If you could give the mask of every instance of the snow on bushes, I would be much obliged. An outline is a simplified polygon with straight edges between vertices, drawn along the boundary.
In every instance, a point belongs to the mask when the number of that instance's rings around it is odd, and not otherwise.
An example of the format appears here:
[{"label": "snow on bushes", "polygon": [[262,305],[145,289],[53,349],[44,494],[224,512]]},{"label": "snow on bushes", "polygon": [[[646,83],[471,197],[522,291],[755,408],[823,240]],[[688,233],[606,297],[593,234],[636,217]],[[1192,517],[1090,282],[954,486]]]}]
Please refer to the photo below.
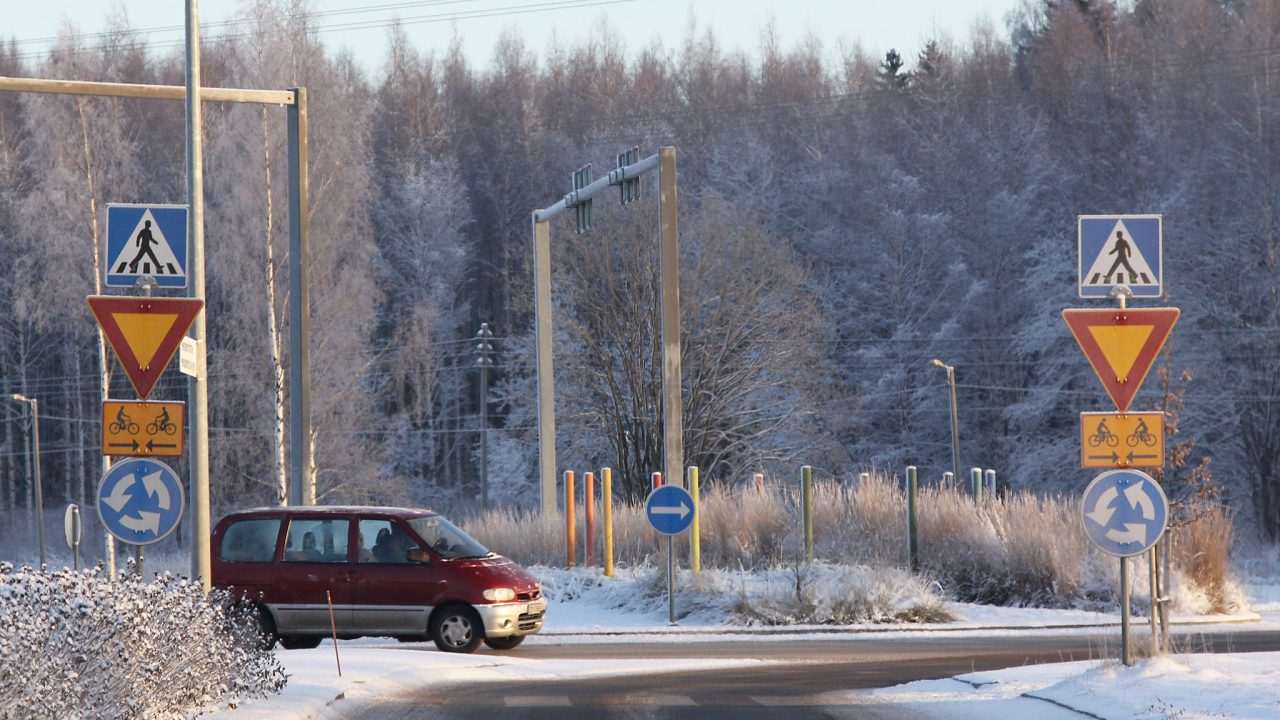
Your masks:
[{"label": "snow on bushes", "polygon": [[148,583],[127,575],[111,580],[100,570],[40,572],[0,562],[0,718],[98,718],[102,719],[186,717],[214,704],[267,695],[279,691],[286,681],[282,666],[264,645],[252,616],[217,590],[206,597],[200,585],[165,574]]},{"label": "snow on bushes", "polygon": [[[690,617],[715,624],[770,625],[795,624],[825,625],[894,622],[952,622],[954,618],[932,584],[901,569],[830,565],[822,562],[811,564],[800,563],[761,571],[730,571],[705,569],[700,573],[677,571],[678,616],[682,619]],[[582,599],[595,606],[664,615],[668,612],[666,567],[646,565],[617,569],[615,578],[604,578],[596,568],[561,569],[538,566],[531,569],[542,584],[545,596],[556,602],[569,602]]]}]

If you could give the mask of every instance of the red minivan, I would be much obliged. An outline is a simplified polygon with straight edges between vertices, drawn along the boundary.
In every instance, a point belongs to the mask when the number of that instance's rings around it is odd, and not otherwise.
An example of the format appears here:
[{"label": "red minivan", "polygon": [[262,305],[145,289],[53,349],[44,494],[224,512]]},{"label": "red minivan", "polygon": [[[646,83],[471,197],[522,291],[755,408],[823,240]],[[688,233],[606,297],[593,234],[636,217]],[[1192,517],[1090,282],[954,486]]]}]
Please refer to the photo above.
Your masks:
[{"label": "red minivan", "polygon": [[470,653],[482,642],[494,649],[509,650],[542,627],[546,606],[539,583],[527,570],[505,557],[493,553],[437,513],[427,510],[384,507],[273,507],[234,512],[221,519],[212,535],[212,584],[255,604],[264,633],[287,649],[315,647],[331,633],[330,606],[338,637],[391,636],[406,640],[430,637],[442,651]]}]

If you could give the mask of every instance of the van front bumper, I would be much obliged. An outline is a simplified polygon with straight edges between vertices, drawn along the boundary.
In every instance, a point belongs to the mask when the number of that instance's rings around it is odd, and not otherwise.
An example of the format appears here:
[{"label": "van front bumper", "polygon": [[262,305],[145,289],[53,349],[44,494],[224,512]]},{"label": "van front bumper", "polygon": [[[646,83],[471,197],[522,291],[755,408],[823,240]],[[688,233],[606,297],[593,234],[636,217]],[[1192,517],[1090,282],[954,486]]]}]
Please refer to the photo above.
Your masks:
[{"label": "van front bumper", "polygon": [[527,635],[537,633],[542,626],[546,608],[545,599],[532,601],[488,604],[473,606],[483,621],[486,637],[502,637]]}]

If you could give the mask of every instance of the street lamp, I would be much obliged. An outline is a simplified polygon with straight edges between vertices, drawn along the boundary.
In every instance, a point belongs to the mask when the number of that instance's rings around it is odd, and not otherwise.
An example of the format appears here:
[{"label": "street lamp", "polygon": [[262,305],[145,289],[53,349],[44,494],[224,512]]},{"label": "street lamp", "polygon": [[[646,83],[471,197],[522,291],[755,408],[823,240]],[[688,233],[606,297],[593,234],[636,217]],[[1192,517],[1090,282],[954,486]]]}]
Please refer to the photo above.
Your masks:
[{"label": "street lamp", "polygon": [[493,366],[493,361],[490,355],[493,351],[493,347],[489,340],[494,336],[487,323],[482,323],[476,335],[476,363],[480,370],[480,397],[479,401],[481,433],[481,490],[482,510],[487,512],[489,508],[488,497],[487,419],[488,387],[488,369]]},{"label": "street lamp", "polygon": [[931,366],[946,370],[950,396],[952,448],[954,480],[957,485],[962,483],[960,469],[961,465],[959,455],[958,416],[955,377],[955,367],[946,364],[938,358],[931,360]]},{"label": "street lamp", "polygon": [[42,477],[41,473],[40,456],[41,452],[40,445],[38,400],[14,392],[10,397],[15,401],[29,404],[31,412],[33,437],[33,459],[35,486],[36,513],[37,521],[40,565],[43,570],[46,560],[46,551],[43,506]]}]

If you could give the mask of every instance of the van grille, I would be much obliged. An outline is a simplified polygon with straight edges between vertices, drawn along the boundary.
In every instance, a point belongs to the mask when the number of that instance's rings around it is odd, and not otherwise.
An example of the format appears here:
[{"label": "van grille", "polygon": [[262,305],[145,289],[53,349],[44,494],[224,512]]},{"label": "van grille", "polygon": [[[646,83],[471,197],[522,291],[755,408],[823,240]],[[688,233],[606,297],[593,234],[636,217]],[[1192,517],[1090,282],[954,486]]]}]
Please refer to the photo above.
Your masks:
[{"label": "van grille", "polygon": [[521,631],[531,631],[537,629],[542,622],[545,613],[523,613],[518,616],[518,629]]},{"label": "van grille", "polygon": [[532,591],[518,592],[516,596],[517,600],[522,601],[536,600],[541,597],[540,589],[536,589]]}]

